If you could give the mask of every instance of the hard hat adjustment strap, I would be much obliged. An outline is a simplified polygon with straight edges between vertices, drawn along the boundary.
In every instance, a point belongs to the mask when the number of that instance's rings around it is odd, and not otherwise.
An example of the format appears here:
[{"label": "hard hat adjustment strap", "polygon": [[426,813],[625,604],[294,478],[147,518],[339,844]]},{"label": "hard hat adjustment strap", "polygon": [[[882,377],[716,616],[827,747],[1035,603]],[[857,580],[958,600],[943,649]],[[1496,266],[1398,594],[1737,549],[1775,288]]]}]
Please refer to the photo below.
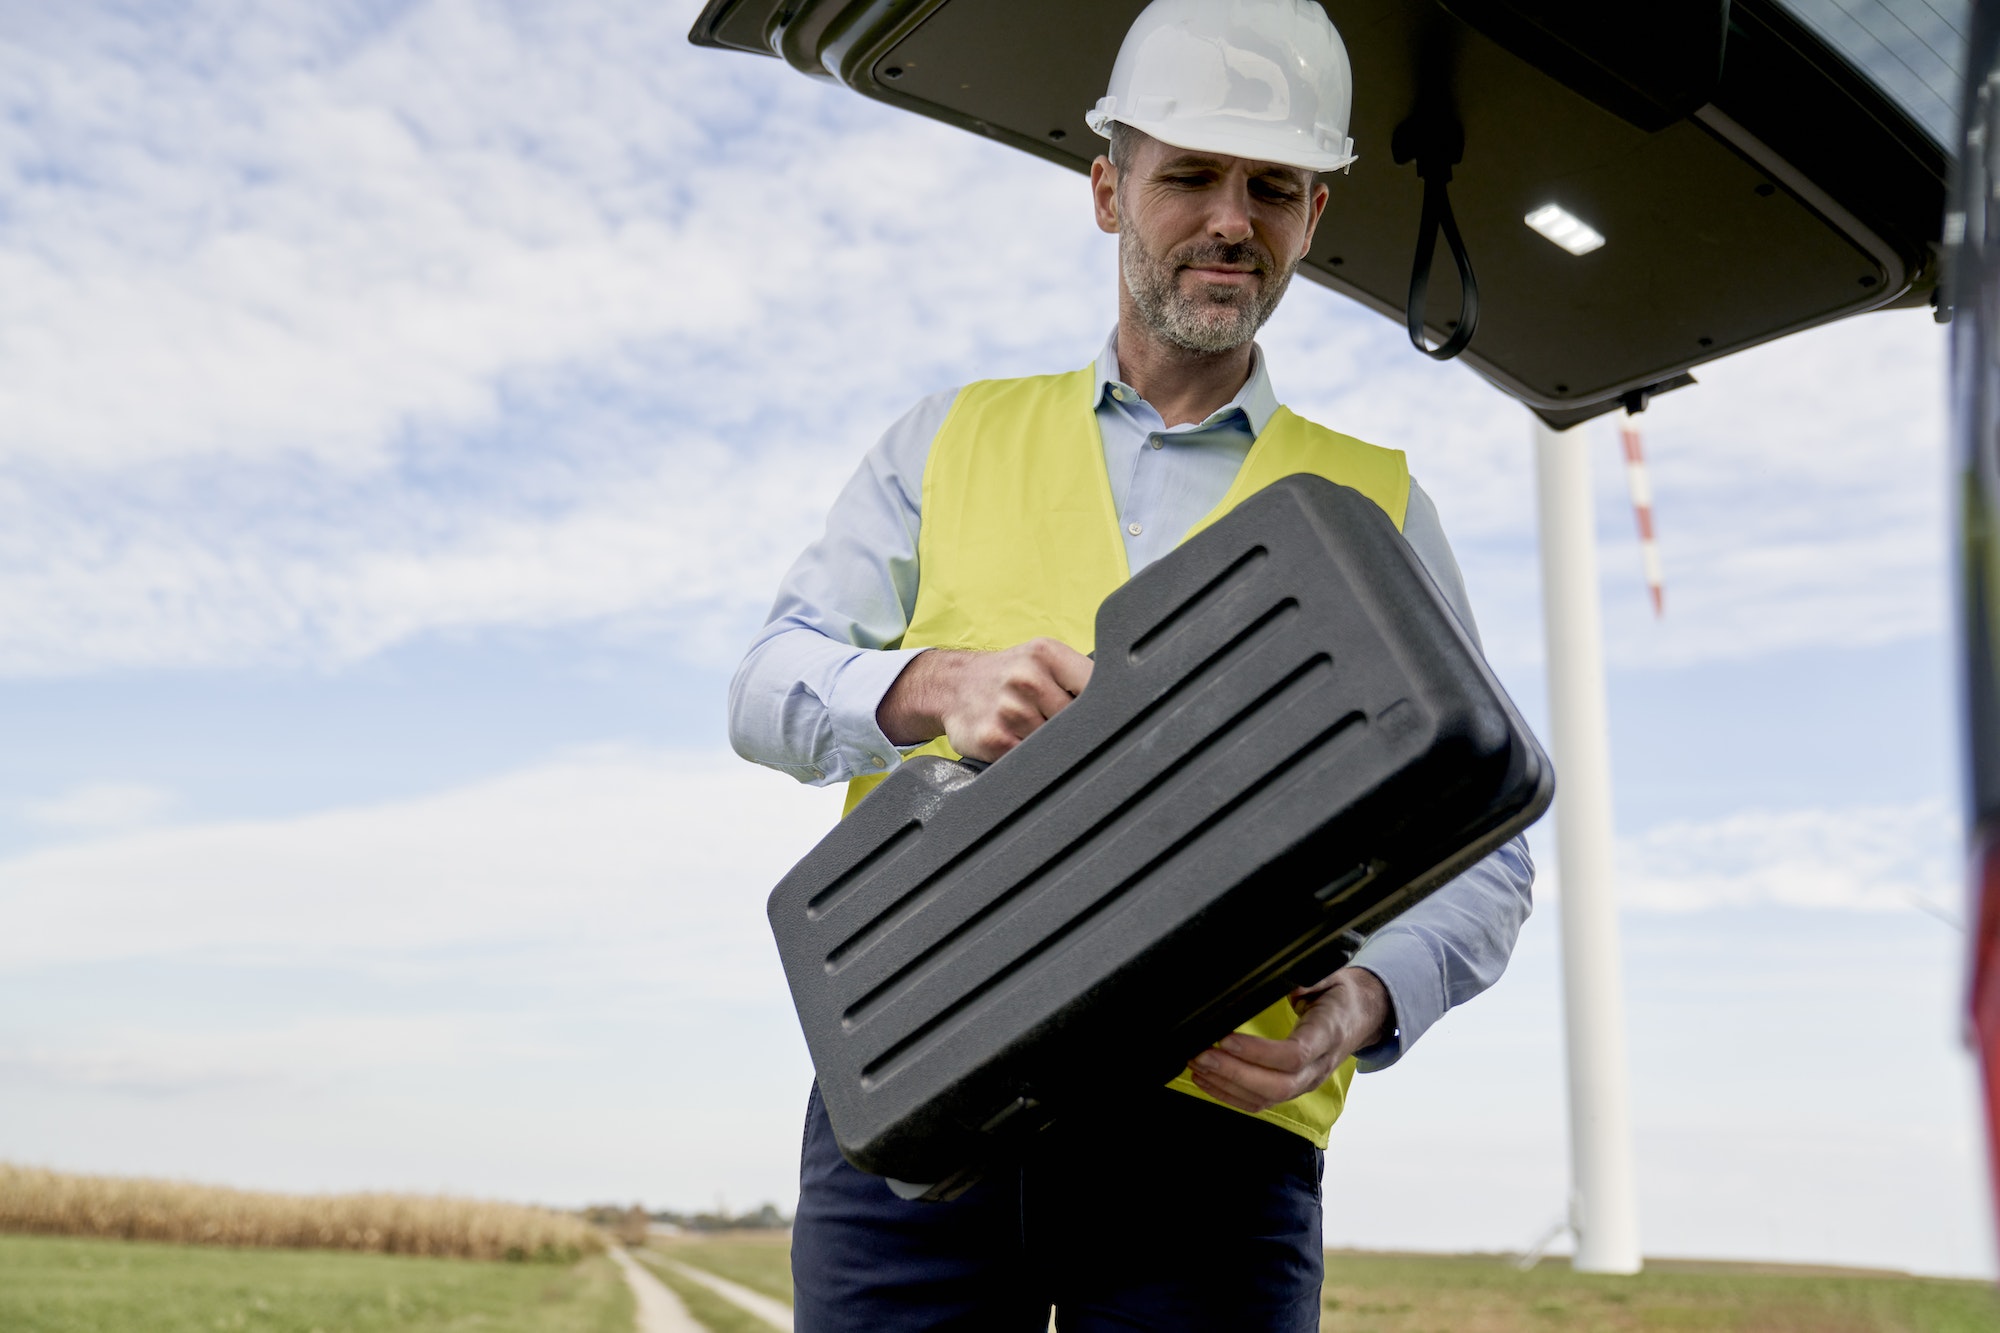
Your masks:
[{"label": "hard hat adjustment strap", "polygon": [[[1419,115],[1399,124],[1392,137],[1392,155],[1398,164],[1414,161],[1424,189],[1418,240],[1406,306],[1406,322],[1411,342],[1421,353],[1440,361],[1452,359],[1464,350],[1474,334],[1478,316],[1478,288],[1472,265],[1449,202],[1448,188],[1453,166],[1462,159],[1463,131],[1454,119]],[[1462,290],[1460,315],[1449,337],[1435,349],[1426,344],[1424,332],[1427,291],[1437,238],[1441,229],[1454,261]]]}]

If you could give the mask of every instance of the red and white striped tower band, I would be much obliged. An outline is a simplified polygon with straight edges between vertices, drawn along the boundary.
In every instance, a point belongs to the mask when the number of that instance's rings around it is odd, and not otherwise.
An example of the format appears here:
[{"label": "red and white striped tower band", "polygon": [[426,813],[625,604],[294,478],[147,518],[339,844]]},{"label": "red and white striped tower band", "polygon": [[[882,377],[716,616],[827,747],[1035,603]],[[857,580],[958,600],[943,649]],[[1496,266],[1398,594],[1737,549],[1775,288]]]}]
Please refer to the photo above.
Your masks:
[{"label": "red and white striped tower band", "polygon": [[1635,514],[1645,576],[1656,617],[1663,616],[1664,604],[1663,573],[1655,534],[1652,507],[1652,490],[1644,458],[1641,436],[1635,418],[1621,409],[1619,416],[1620,434],[1625,455],[1628,486]]}]

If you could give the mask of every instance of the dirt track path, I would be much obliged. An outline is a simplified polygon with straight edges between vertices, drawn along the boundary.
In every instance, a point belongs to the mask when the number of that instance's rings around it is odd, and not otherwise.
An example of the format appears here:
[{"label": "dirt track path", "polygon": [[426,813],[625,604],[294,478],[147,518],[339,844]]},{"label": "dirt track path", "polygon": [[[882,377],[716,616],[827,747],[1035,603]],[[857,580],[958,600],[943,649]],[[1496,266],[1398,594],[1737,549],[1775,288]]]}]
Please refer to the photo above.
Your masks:
[{"label": "dirt track path", "polygon": [[707,1288],[783,1333],[793,1333],[793,1310],[784,1303],[701,1269],[667,1259],[667,1264],[682,1276]]},{"label": "dirt track path", "polygon": [[705,1329],[693,1319],[680,1299],[655,1276],[647,1271],[622,1248],[613,1245],[608,1252],[621,1269],[637,1303],[636,1333],[706,1333]]}]

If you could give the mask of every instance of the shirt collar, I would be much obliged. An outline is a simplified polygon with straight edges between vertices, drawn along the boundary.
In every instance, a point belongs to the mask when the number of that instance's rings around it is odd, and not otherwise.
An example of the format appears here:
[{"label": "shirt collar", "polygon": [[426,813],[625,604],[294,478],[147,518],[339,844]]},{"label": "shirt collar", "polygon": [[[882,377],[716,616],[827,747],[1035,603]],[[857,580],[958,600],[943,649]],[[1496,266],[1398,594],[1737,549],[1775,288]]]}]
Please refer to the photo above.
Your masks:
[{"label": "shirt collar", "polygon": [[[1215,424],[1233,413],[1241,412],[1254,436],[1261,435],[1280,404],[1270,381],[1265,357],[1259,345],[1253,344],[1251,372],[1244,385],[1232,399],[1201,424],[1206,426]],[[1107,394],[1116,386],[1136,394],[1120,377],[1117,355],[1117,328],[1115,324],[1094,364],[1093,404],[1101,408]]]}]

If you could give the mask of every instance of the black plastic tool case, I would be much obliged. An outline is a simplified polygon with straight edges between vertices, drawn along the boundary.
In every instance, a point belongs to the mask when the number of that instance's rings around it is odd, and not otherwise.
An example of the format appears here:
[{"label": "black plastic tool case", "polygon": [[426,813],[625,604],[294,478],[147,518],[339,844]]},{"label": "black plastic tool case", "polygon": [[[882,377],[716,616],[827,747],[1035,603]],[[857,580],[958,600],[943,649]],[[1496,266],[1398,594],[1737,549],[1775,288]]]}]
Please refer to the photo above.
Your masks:
[{"label": "black plastic tool case", "polygon": [[1094,677],[1076,702],[984,772],[931,756],[906,762],[788,874],[769,897],[769,914],[836,1138],[854,1165],[904,1181],[961,1183],[1071,1105],[1168,1081],[1200,1050],[1298,985],[1328,975],[1376,928],[1535,820],[1553,797],[1552,767],[1406,543],[1379,508],[1357,492],[1302,474],[1282,479],[1112,593],[1098,611]]}]

